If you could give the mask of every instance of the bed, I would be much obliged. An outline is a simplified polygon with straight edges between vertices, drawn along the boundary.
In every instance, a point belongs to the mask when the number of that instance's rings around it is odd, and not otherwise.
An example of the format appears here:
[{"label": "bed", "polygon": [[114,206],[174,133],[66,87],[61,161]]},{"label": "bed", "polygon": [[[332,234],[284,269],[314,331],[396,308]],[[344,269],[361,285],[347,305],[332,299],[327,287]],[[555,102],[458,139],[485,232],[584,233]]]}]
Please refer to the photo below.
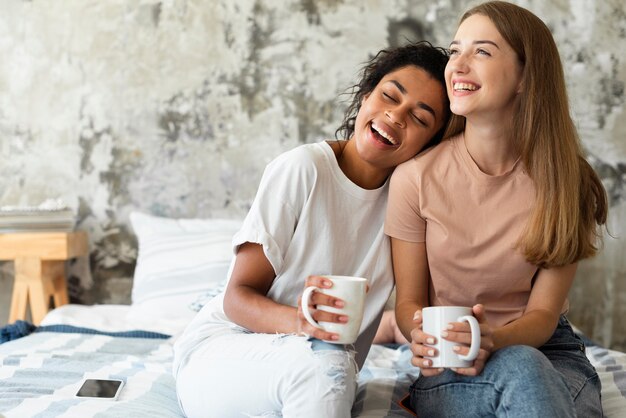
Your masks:
[{"label": "bed", "polygon": [[[240,223],[232,220],[173,220],[135,213],[131,215],[131,222],[139,240],[139,251],[133,287],[133,301],[131,305],[65,305],[50,312],[35,332],[0,345],[0,417],[183,417],[178,404],[171,369],[173,342],[200,307],[223,288],[225,275],[232,256],[229,249],[230,238]],[[359,376],[357,395],[352,413],[354,417],[411,417],[398,403],[418,374],[418,369],[409,366],[410,353],[407,346],[388,346],[374,345]],[[610,350],[590,343],[586,353],[600,374],[603,386],[602,399],[606,417],[626,417],[626,354]],[[124,380],[125,386],[117,400],[78,399],[74,396],[84,378],[114,378]],[[208,381],[207,388],[220,383]]]}]

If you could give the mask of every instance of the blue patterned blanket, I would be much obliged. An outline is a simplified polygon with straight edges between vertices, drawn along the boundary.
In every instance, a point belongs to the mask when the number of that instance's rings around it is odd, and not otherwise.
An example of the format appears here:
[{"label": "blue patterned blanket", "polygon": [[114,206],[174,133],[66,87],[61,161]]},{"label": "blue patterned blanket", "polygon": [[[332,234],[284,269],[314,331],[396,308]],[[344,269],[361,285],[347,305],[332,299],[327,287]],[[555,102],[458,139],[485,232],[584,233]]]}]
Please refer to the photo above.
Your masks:
[{"label": "blue patterned blanket", "polygon": [[[77,333],[82,329],[68,329],[70,333],[42,331],[0,345],[0,415],[7,418],[40,417],[131,417],[136,418],[183,417],[176,398],[174,379],[171,374],[172,344],[170,339]],[[410,353],[406,345],[396,349],[374,345],[360,374],[358,390],[352,417],[412,417],[397,404],[406,393],[409,385],[418,376],[418,370],[409,365]],[[587,354],[599,372],[603,386],[603,403],[606,417],[626,417],[626,354],[594,346],[588,348]],[[73,396],[84,378],[114,378],[124,380],[126,384],[117,401],[78,399]],[[207,382],[208,389],[220,382]]]}]

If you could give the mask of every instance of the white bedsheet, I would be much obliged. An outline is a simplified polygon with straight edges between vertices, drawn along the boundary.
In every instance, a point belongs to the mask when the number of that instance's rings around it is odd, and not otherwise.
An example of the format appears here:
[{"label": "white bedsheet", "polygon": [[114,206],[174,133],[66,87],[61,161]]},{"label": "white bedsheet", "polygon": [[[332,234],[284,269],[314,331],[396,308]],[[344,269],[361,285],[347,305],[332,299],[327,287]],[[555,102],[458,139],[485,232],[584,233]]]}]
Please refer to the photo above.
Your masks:
[{"label": "white bedsheet", "polygon": [[45,316],[40,325],[68,325],[96,329],[101,331],[114,332],[140,330],[156,332],[173,336],[174,338],[182,333],[195,314],[191,310],[188,316],[168,317],[163,316],[163,311],[158,305],[151,307],[145,304],[140,308],[127,305],[112,305],[114,304],[88,306],[84,305],[69,304],[62,306],[51,311]]}]

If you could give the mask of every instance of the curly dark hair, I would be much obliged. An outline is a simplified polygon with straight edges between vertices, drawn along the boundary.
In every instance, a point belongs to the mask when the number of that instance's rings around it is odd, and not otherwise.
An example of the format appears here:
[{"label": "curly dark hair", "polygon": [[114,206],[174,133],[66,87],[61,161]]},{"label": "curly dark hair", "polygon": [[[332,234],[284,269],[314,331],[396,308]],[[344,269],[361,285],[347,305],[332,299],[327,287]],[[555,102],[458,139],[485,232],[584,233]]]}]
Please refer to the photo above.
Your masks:
[{"label": "curly dark hair", "polygon": [[[389,73],[404,67],[413,66],[423,69],[442,85],[444,91],[446,91],[444,72],[448,59],[448,52],[445,48],[436,47],[426,41],[420,41],[392,49],[379,51],[374,57],[367,62],[361,71],[361,81],[348,89],[348,94],[352,95],[352,100],[345,112],[343,122],[335,133],[335,138],[347,140],[353,137],[356,117],[360,109],[363,98],[373,91],[383,77]],[[444,128],[440,129],[426,146],[427,147],[435,145],[441,141],[447,124],[444,124]],[[445,119],[450,115],[448,95],[444,99],[446,104],[444,108],[446,112]]]}]

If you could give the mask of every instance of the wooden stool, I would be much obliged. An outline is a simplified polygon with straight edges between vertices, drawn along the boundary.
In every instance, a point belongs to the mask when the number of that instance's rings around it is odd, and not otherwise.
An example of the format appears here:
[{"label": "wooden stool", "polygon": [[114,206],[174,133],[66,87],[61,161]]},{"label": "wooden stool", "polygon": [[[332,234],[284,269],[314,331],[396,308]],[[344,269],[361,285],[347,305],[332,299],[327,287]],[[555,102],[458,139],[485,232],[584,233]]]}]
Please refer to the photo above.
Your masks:
[{"label": "wooden stool", "polygon": [[68,303],[65,273],[65,261],[71,258],[88,255],[88,244],[87,235],[83,230],[73,232],[48,232],[8,233],[0,234],[0,260],[14,260],[15,268],[14,284],[9,319],[9,324],[19,319],[25,320],[27,306],[30,304],[32,322],[37,326],[49,310],[51,297],[54,302],[54,306],[58,307]]}]

